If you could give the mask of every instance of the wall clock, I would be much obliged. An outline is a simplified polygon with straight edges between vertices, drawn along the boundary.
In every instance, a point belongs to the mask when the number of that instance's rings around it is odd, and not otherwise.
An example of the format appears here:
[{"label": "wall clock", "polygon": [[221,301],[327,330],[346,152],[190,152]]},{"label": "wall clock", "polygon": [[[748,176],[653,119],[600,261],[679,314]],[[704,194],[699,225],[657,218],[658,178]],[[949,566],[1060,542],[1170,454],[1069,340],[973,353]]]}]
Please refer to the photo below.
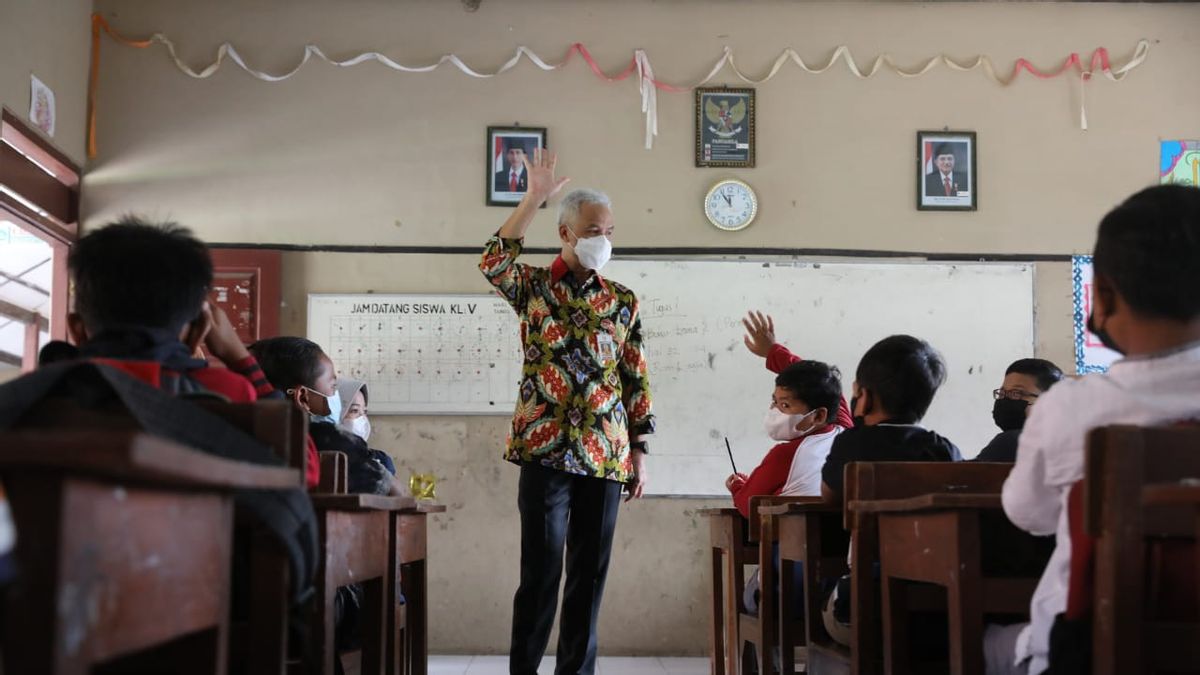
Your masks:
[{"label": "wall clock", "polygon": [[708,192],[704,201],[704,212],[711,224],[719,229],[726,231],[739,231],[749,226],[756,216],[758,205],[757,197],[753,189],[745,182],[734,179],[727,179],[717,182]]}]

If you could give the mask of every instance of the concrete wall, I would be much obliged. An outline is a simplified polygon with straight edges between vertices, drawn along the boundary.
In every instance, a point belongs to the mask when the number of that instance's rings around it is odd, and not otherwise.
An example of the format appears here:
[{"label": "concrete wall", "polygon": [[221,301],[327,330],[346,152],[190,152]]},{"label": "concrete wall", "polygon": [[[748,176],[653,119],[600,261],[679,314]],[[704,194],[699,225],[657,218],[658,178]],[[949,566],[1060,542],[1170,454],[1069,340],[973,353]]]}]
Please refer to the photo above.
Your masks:
[{"label": "concrete wall", "polygon": [[52,141],[75,161],[82,164],[85,158],[85,129],[87,76],[89,64],[89,19],[92,6],[91,0],[1,0],[0,5],[0,105],[7,107],[24,119],[28,119],[30,104],[30,74],[34,74],[55,92],[57,107],[56,134]]}]

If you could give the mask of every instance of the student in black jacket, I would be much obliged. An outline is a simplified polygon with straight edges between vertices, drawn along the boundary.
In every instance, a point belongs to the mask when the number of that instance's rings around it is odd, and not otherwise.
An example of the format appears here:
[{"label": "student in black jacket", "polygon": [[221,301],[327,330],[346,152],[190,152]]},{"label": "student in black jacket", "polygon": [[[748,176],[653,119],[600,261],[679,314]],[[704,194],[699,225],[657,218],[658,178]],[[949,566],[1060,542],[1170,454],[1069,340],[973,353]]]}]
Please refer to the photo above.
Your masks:
[{"label": "student in black jacket", "polygon": [[993,392],[994,397],[993,420],[1001,430],[977,456],[974,461],[995,462],[1015,462],[1019,436],[1033,403],[1053,385],[1063,379],[1063,372],[1053,363],[1045,359],[1025,358],[1013,362],[1007,369],[1001,387]]},{"label": "student in black jacket", "polygon": [[[856,426],[841,433],[834,442],[822,470],[822,496],[828,501],[838,503],[842,500],[844,467],[851,462],[894,461],[961,461],[961,452],[951,441],[919,424],[946,376],[946,366],[940,354],[925,341],[908,335],[893,335],[878,342],[867,351],[858,364],[850,406]],[[846,645],[850,643],[849,576],[839,581],[825,608],[824,617],[825,627],[832,638]]]}]

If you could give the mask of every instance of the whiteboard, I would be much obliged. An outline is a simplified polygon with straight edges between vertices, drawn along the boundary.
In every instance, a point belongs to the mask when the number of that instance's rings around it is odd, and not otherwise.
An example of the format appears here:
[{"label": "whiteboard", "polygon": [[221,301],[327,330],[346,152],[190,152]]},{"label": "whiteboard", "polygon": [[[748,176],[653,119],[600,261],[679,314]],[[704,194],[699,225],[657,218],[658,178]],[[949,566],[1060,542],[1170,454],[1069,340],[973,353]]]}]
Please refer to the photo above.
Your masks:
[{"label": "whiteboard", "polygon": [[[992,390],[1000,386],[1007,365],[1034,352],[1033,266],[1028,264],[887,262],[821,263],[806,262],[617,260],[606,266],[604,275],[631,287],[639,296],[658,431],[651,442],[649,493],[660,495],[725,495],[724,480],[731,471],[723,439],[729,437],[739,469],[749,473],[773,444],[760,428],[773,391],[774,375],[743,346],[741,318],[749,308],[773,314],[779,340],[798,355],[839,366],[847,398],[859,358],[871,345],[890,334],[907,333],[926,339],[944,355],[949,374],[923,423],[954,441],[969,459],[998,431],[991,420]],[[494,295],[317,295],[309,295],[308,336],[327,350],[341,374],[369,382],[374,413],[455,414],[512,414],[522,370],[517,317],[504,300]]]},{"label": "whiteboard", "polygon": [[308,338],[320,345],[332,359],[339,375],[368,382],[372,414],[512,414],[522,369],[517,317],[509,305],[497,295],[407,294],[309,294],[308,299]]},{"label": "whiteboard", "polygon": [[974,456],[998,430],[991,419],[992,391],[1000,385],[1009,362],[1034,355],[1033,266],[1028,264],[835,263],[620,260],[605,267],[605,276],[627,285],[639,295],[658,430],[652,441],[648,468],[650,493],[682,495],[725,495],[724,480],[732,472],[723,439],[728,435],[739,470],[748,473],[774,444],[762,431],[762,421],[769,405],[774,375],[743,346],[741,318],[748,309],[759,309],[774,315],[778,340],[803,357],[838,365],[847,398],[859,358],[876,341],[891,334],[906,333],[925,339],[941,352],[949,368],[947,377],[923,423],[957,443],[966,458]]}]

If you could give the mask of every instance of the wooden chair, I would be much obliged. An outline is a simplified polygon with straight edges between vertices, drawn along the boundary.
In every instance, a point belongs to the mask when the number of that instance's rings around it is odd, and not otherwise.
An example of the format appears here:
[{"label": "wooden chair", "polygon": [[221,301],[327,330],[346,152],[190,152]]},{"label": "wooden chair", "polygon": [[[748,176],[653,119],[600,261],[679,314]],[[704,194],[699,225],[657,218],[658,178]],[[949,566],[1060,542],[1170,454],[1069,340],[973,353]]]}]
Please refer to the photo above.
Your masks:
[{"label": "wooden chair", "polygon": [[803,602],[801,616],[796,618],[794,604],[786,601],[779,603],[781,670],[786,675],[795,671],[794,646],[804,644],[806,672],[826,673],[848,658],[848,653],[826,634],[822,620],[822,580],[839,578],[846,573],[849,536],[843,531],[842,505],[823,503],[793,503],[761,508],[759,512],[774,516],[780,552],[780,598],[795,598],[793,585],[795,565],[801,565]]},{"label": "wooden chair", "polygon": [[[59,417],[60,430],[32,429],[0,433],[0,463],[19,536],[15,553],[22,573],[5,597],[4,670],[11,673],[85,674],[105,671],[105,667],[125,672],[225,673],[228,629],[228,607],[233,529],[232,490],[244,488],[283,488],[296,485],[298,477],[293,470],[227,460],[136,431],[119,429],[81,430]],[[126,420],[109,420],[109,426],[121,426]]]},{"label": "wooden chair", "polygon": [[[794,647],[804,645],[803,617],[796,617],[790,611],[786,623],[781,621],[779,607],[790,605],[795,593],[789,578],[789,592],[781,595],[777,591],[778,584],[774,562],[774,548],[778,541],[775,515],[769,509],[794,505],[824,505],[821,497],[792,497],[763,495],[750,497],[749,508],[751,514],[749,538],[757,543],[757,563],[759,572],[760,600],[757,614],[748,612],[744,606],[743,595],[739,594],[739,611],[737,619],[739,646],[743,673],[751,672],[756,666],[760,675],[774,675],[776,671],[773,654],[778,647],[782,652],[789,652],[789,667],[794,670]],[[781,641],[781,634],[786,632],[788,641]],[[749,645],[754,646],[754,657],[750,655]]]},{"label": "wooden chair", "polygon": [[[999,491],[983,493],[935,493],[911,498],[854,502],[848,508],[859,513],[874,513],[878,520],[885,672],[896,675],[911,672],[906,628],[909,624],[907,585],[918,581],[946,588],[949,635],[949,664],[952,675],[984,672],[983,636],[985,614],[1001,614],[1028,617],[1029,604],[1046,560],[1017,573],[995,574],[985,570],[985,545],[1001,535],[1009,545],[991,555],[1036,549],[1036,539],[1014,528],[1003,515]],[[971,463],[975,466],[995,467],[997,477],[1006,476],[1011,464],[986,465]]]},{"label": "wooden chair", "polygon": [[[1160,603],[1165,595],[1181,596],[1187,606],[1196,601],[1195,592],[1200,586],[1191,570],[1181,573],[1170,565],[1169,554],[1154,555],[1163,543],[1173,540],[1194,558],[1198,524],[1195,503],[1188,503],[1188,488],[1176,484],[1183,477],[1200,477],[1200,430],[1193,428],[1147,428],[1118,426],[1095,429],[1089,434],[1083,487],[1083,522],[1086,532],[1095,538],[1093,598],[1092,665],[1095,674],[1141,672],[1200,672],[1200,625],[1195,616],[1198,605],[1190,606],[1192,620],[1164,618]],[[1191,587],[1190,598],[1184,589]]]}]

